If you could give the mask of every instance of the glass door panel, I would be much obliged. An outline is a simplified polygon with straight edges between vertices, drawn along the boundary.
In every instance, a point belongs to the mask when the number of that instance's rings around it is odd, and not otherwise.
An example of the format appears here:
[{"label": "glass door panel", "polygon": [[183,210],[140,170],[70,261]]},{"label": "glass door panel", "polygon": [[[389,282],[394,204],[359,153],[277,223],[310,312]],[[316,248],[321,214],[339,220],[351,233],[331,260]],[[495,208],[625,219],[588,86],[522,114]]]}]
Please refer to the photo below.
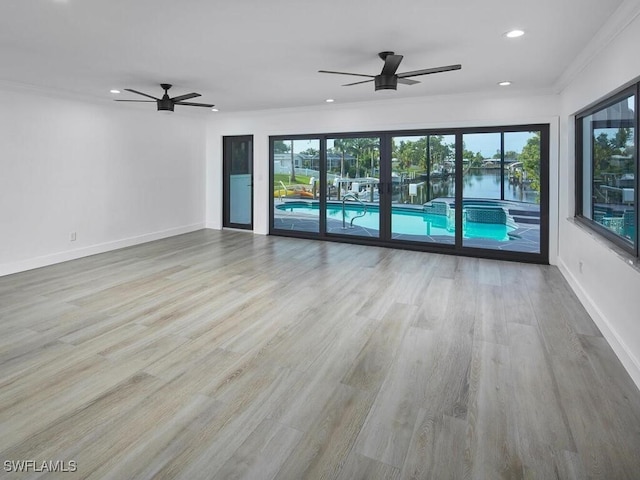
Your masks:
[{"label": "glass door panel", "polygon": [[507,245],[509,240],[507,224],[507,211],[501,201],[502,197],[502,139],[500,131],[489,133],[469,133],[463,135],[463,199],[462,206],[463,246],[494,249]]},{"label": "glass door panel", "polygon": [[229,227],[247,229],[252,229],[253,184],[252,167],[253,161],[252,136],[244,136],[240,137],[224,137],[223,146],[224,210],[223,227]]},{"label": "glass door panel", "polygon": [[455,189],[455,135],[417,135],[392,137],[391,142],[392,155],[391,164],[391,238],[395,240],[405,240],[417,242],[455,244],[455,217],[453,208]]},{"label": "glass door panel", "polygon": [[415,135],[391,137],[391,238],[395,240],[407,240],[417,242],[455,244],[455,218],[452,207],[455,190],[455,135]]},{"label": "glass door panel", "polygon": [[515,132],[471,133],[463,135],[463,213],[462,217],[463,229],[463,246],[468,247],[532,253],[540,253],[540,132],[519,131]]},{"label": "glass door panel", "polygon": [[504,132],[505,166],[504,170],[505,200],[511,201],[508,211],[508,224],[513,226],[514,230],[509,232],[510,240],[504,250],[532,253],[541,253],[542,238],[541,233],[541,189],[542,185],[541,176],[541,131],[525,131],[521,132]]},{"label": "glass door panel", "polygon": [[326,169],[326,234],[357,236],[371,238],[381,238],[380,211],[380,137],[365,137],[363,138],[327,138],[325,159]]},{"label": "glass door panel", "polygon": [[320,139],[285,139],[283,140],[274,140],[272,145],[273,167],[273,228],[281,230],[320,233],[320,193],[321,189],[320,174]]}]

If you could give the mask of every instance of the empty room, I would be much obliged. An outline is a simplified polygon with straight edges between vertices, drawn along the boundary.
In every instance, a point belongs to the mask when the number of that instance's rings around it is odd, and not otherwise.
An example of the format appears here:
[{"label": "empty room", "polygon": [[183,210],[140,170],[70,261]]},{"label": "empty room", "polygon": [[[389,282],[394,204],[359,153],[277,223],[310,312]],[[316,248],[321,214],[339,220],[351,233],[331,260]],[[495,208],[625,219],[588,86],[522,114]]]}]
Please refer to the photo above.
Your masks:
[{"label": "empty room", "polygon": [[640,249],[639,218],[640,0],[485,1],[461,0],[208,2],[204,1],[4,0],[0,6],[0,469],[1,479],[475,479],[639,479],[640,475]]}]

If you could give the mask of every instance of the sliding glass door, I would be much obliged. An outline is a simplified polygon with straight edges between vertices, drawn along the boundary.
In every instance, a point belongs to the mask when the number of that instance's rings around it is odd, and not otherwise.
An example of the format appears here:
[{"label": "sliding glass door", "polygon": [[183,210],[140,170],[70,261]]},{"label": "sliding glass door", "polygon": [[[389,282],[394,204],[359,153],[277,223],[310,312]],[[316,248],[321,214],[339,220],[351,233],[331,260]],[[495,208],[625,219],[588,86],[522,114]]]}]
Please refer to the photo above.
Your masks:
[{"label": "sliding glass door", "polygon": [[360,237],[375,239],[381,238],[381,229],[380,200],[381,196],[380,169],[380,137],[337,137],[326,139],[326,148],[324,158],[324,170],[326,177],[326,215],[325,232],[329,235]]},{"label": "sliding glass door", "polygon": [[316,138],[307,138],[291,137],[271,141],[272,171],[272,228],[289,232],[303,232],[318,234],[321,230],[321,220],[320,199],[324,203],[322,196],[322,185],[320,167],[320,140]]},{"label": "sliding glass door", "polygon": [[468,133],[463,134],[463,243],[464,247],[520,252],[539,254],[542,246],[541,237],[541,130],[528,131]]},{"label": "sliding glass door", "polygon": [[397,241],[407,241],[425,243],[454,244],[456,231],[454,211],[451,207],[454,202],[455,186],[455,135],[409,135],[391,137],[391,210],[390,214],[391,230],[391,239]]},{"label": "sliding glass door", "polygon": [[271,137],[272,183],[271,233],[311,238],[330,239],[375,245],[521,260],[548,262],[548,181],[549,125],[531,125],[518,127],[467,128],[447,130],[386,132],[285,137]]}]

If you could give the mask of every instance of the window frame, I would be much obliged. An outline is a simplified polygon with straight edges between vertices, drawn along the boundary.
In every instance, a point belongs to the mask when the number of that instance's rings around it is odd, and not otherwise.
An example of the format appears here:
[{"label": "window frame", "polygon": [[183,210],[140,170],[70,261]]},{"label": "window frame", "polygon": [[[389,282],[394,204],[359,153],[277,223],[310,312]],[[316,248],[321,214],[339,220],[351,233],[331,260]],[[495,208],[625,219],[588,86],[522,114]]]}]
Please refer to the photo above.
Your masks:
[{"label": "window frame", "polygon": [[[640,180],[639,176],[640,168],[640,149],[638,143],[639,138],[638,129],[640,125],[640,81],[611,94],[600,101],[576,113],[574,117],[575,139],[575,199],[574,218],[581,224],[636,258],[640,257],[640,235],[637,227],[639,218],[639,200]],[[588,187],[584,182],[585,162],[583,147],[584,143],[584,127],[583,122],[585,118],[596,113],[604,110],[633,95],[634,97],[634,151],[635,161],[634,184],[634,207],[635,237],[632,244],[627,240],[594,220],[584,215],[584,198],[585,188],[592,189],[593,181],[593,172]],[[593,171],[593,155],[589,160]]]},{"label": "window frame", "polygon": [[[549,264],[549,240],[550,221],[549,202],[550,198],[551,128],[550,123],[532,123],[507,125],[441,128],[435,129],[425,128],[401,130],[349,131],[300,134],[269,135],[269,235],[275,235],[316,240],[345,242],[357,244],[441,253],[543,264]],[[274,145],[276,141],[287,140],[320,140],[320,158],[325,158],[327,138],[354,138],[379,136],[381,140],[381,159],[383,150],[391,152],[391,147],[387,143],[392,137],[399,136],[428,135],[454,135],[456,140],[456,185],[462,185],[463,135],[469,133],[501,133],[501,151],[504,156],[504,134],[516,132],[540,132],[540,195],[539,199],[540,215],[539,252],[535,253],[476,247],[463,245],[462,236],[462,228],[456,228],[456,244],[425,243],[406,240],[391,240],[384,238],[369,239],[365,237],[342,237],[326,232],[326,220],[320,214],[319,232],[311,232],[276,228],[274,223]],[[462,204],[462,188],[456,188],[456,204]],[[462,225],[462,209],[456,209],[456,225]],[[326,178],[326,165],[321,161],[320,173],[322,178]],[[326,210],[326,203],[321,195],[320,210]]]}]

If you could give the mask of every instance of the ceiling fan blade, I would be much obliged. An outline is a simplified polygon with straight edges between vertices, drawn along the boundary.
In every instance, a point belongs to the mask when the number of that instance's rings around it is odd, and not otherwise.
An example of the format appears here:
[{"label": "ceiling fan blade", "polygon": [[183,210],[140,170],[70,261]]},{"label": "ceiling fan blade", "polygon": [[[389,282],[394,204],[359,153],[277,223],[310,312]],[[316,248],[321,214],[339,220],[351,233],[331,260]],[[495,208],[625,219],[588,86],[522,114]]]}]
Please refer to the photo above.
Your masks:
[{"label": "ceiling fan blade", "polygon": [[344,72],[332,71],[320,70],[317,72],[322,73],[337,74],[344,75],[348,75],[364,77],[373,78],[376,76],[371,75],[352,73]]},{"label": "ceiling fan blade", "polygon": [[160,100],[157,98],[152,96],[132,89],[124,89],[127,91],[140,95],[150,98],[154,99],[155,100]]},{"label": "ceiling fan blade", "polygon": [[399,83],[407,85],[412,85],[420,83],[419,81],[414,80],[407,78],[400,78],[399,76],[398,80],[398,84]]},{"label": "ceiling fan blade", "polygon": [[175,97],[174,97],[170,100],[174,100],[172,101],[177,102],[201,96],[202,95],[194,92],[192,93],[191,93]]},{"label": "ceiling fan blade", "polygon": [[177,105],[195,106],[202,107],[206,107],[211,108],[215,106],[212,104],[195,103],[191,102],[174,102],[176,106]]},{"label": "ceiling fan blade", "polygon": [[394,75],[396,72],[404,56],[400,55],[390,54],[385,57],[385,63],[383,68],[380,75]]},{"label": "ceiling fan blade", "polygon": [[342,86],[351,86],[366,83],[373,82],[374,80],[375,79],[371,79],[369,80],[360,81],[356,82],[347,84],[343,84]]},{"label": "ceiling fan blade", "polygon": [[401,73],[397,75],[399,79],[409,77],[429,74],[438,73],[455,70],[459,70],[463,67],[459,64],[455,64],[457,65],[452,65],[419,70]]},{"label": "ceiling fan blade", "polygon": [[145,103],[156,103],[156,100],[123,100],[117,99],[114,101],[121,102],[128,102]]}]

